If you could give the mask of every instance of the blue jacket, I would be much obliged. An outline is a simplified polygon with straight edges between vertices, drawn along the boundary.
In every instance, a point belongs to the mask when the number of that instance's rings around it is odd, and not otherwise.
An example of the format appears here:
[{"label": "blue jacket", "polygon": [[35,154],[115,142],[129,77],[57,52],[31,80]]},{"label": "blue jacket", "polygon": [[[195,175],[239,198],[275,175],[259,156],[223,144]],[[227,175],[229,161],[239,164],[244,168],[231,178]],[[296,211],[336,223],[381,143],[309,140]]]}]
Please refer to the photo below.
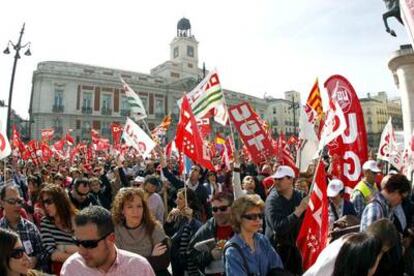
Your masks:
[{"label": "blue jacket", "polygon": [[[249,272],[255,275],[266,275],[273,268],[284,268],[280,257],[275,251],[267,237],[259,233],[255,233],[253,237],[255,245],[255,250],[253,251],[241,237],[239,234],[234,235],[227,243],[233,242],[239,245],[247,261]],[[229,247],[225,253],[225,269],[226,275],[234,275],[241,276],[248,275],[248,272],[246,271],[242,257],[237,249],[233,247]]]}]

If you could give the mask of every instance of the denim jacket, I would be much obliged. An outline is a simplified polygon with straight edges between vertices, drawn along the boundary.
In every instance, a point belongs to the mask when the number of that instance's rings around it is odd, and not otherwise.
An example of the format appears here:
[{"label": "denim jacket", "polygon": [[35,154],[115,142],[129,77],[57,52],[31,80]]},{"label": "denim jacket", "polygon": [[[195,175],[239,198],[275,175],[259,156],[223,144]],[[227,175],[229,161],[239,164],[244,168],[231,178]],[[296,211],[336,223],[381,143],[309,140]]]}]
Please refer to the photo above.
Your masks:
[{"label": "denim jacket", "polygon": [[[255,250],[253,251],[241,237],[240,234],[236,234],[227,242],[234,242],[239,245],[247,261],[250,273],[258,276],[261,275],[267,275],[270,269],[275,268],[284,268],[281,259],[272,246],[267,237],[259,233],[255,233],[253,237],[255,245]],[[241,276],[248,275],[248,272],[246,271],[242,257],[234,247],[229,247],[225,253],[225,269],[226,275],[234,275]]]}]

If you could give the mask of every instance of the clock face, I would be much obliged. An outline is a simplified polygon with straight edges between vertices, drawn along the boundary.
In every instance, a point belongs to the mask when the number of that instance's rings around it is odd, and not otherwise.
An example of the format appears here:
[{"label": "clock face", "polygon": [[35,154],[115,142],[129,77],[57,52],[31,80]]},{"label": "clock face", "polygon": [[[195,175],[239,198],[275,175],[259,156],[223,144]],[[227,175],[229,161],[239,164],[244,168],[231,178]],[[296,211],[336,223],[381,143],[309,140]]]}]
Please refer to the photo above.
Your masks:
[{"label": "clock face", "polygon": [[174,58],[178,57],[179,53],[179,51],[178,47],[175,47],[173,53]]},{"label": "clock face", "polygon": [[191,46],[187,46],[187,55],[190,57],[194,57],[194,48]]}]

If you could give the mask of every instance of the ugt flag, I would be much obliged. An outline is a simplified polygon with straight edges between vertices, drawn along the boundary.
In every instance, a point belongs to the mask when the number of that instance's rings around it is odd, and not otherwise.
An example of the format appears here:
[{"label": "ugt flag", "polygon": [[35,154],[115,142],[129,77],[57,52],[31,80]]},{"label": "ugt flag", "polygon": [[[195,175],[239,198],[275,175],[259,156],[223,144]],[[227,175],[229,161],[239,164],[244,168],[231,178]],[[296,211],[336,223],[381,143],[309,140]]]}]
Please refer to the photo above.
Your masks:
[{"label": "ugt flag", "polygon": [[127,145],[131,146],[139,152],[144,158],[148,157],[153,149],[156,145],[154,141],[137,125],[134,121],[127,117],[127,119],[122,137],[125,141]]}]

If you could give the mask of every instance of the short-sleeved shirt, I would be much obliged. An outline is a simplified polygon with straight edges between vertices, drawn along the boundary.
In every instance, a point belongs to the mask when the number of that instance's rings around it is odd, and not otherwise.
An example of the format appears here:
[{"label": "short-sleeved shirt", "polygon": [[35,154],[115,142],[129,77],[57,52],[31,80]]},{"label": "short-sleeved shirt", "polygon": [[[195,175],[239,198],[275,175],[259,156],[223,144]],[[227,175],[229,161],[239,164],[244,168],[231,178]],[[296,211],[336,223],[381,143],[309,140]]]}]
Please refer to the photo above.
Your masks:
[{"label": "short-sleeved shirt", "polygon": [[111,267],[107,272],[102,271],[96,268],[92,268],[87,266],[82,256],[78,253],[71,255],[65,262],[61,270],[61,276],[70,276],[74,275],[91,276],[101,275],[112,276],[133,276],[137,275],[144,276],[156,276],[150,264],[145,258],[134,253],[119,249],[115,247],[116,251],[116,257],[115,261]]}]

